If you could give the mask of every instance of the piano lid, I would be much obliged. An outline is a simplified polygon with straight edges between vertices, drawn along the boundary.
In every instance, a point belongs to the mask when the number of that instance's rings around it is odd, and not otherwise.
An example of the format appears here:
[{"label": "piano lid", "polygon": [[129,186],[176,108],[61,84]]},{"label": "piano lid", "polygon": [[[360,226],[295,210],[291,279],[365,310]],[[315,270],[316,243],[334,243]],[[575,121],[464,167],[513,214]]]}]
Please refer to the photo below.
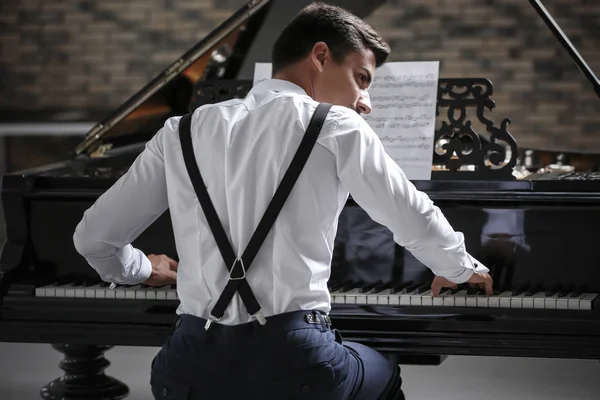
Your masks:
[{"label": "piano lid", "polygon": [[205,79],[229,79],[234,78],[242,63],[249,45],[262,23],[272,0],[250,0],[229,18],[159,74],[108,117],[94,126],[79,145],[73,151],[75,157],[84,153],[89,155],[104,143],[107,139],[137,134],[147,135],[145,142],[162,127],[166,119],[174,115],[181,115],[189,112],[188,107],[191,101],[193,84]]}]

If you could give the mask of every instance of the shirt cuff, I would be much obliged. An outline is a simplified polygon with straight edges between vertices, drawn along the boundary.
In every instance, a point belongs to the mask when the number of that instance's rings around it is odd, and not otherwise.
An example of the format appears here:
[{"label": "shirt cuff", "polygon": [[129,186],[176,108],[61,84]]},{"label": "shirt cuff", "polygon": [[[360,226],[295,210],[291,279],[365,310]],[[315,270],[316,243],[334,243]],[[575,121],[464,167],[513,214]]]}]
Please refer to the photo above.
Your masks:
[{"label": "shirt cuff", "polygon": [[463,272],[458,275],[445,278],[450,281],[457,284],[461,284],[467,282],[472,276],[475,272],[482,273],[488,273],[489,269],[476,259],[467,253],[463,264],[465,268]]},{"label": "shirt cuff", "polygon": [[139,284],[147,280],[151,276],[152,272],[152,266],[150,261],[143,252],[137,249],[134,249],[136,260],[139,267],[137,273],[132,276],[129,284]]}]

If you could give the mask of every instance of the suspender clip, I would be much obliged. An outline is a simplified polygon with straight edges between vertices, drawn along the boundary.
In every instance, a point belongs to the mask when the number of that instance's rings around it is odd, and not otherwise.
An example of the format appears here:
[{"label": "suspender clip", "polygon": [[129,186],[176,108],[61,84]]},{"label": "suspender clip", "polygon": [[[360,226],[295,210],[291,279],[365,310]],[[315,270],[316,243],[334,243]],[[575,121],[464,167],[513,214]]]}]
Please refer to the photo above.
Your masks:
[{"label": "suspender clip", "polygon": [[216,317],[211,314],[205,325],[205,331],[209,331],[208,330],[213,321],[216,322],[220,321],[222,319]]},{"label": "suspender clip", "polygon": [[261,310],[260,310],[254,314],[253,315],[261,325],[265,325],[267,322],[266,317],[263,315]]}]

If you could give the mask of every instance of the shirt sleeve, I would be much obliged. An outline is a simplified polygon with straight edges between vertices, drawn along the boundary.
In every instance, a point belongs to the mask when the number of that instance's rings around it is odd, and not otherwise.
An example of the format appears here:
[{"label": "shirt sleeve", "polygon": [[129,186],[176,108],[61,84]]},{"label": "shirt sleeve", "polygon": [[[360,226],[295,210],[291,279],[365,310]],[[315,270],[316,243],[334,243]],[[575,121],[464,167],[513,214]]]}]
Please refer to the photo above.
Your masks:
[{"label": "shirt sleeve", "polygon": [[474,270],[478,272],[490,272],[486,267],[466,252],[463,233],[454,230],[440,210],[425,193],[418,190],[407,178],[402,170],[386,152],[379,138],[367,123],[358,114],[350,115],[343,113],[332,136],[334,150],[339,178],[343,187],[348,191],[359,206],[365,210],[374,221],[388,227],[394,236],[394,240],[409,251],[420,261],[437,275],[445,278],[454,283],[465,283],[472,275]]},{"label": "shirt sleeve", "polygon": [[167,192],[162,141],[163,135],[173,133],[172,124],[168,121],[147,144],[144,150],[136,159],[127,172],[94,203],[84,214],[74,233],[73,240],[76,249],[97,272],[103,281],[132,285],[141,283],[150,277],[152,270],[151,263],[143,252],[133,247],[131,243],[168,208]]}]

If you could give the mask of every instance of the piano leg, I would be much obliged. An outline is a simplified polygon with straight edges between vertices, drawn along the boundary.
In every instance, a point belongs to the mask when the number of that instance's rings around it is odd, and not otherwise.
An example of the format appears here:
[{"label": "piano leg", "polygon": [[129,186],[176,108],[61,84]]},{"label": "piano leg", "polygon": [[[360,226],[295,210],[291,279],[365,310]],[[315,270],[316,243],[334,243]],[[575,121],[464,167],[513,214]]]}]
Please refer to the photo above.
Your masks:
[{"label": "piano leg", "polygon": [[62,377],[58,378],[44,386],[41,391],[41,398],[48,400],[88,399],[93,400],[117,400],[125,398],[129,392],[128,386],[113,377],[105,375],[104,370],[111,364],[102,354],[114,346],[104,345],[86,345],[52,344],[54,349],[64,354],[64,359],[60,362],[59,367],[66,372]]}]

